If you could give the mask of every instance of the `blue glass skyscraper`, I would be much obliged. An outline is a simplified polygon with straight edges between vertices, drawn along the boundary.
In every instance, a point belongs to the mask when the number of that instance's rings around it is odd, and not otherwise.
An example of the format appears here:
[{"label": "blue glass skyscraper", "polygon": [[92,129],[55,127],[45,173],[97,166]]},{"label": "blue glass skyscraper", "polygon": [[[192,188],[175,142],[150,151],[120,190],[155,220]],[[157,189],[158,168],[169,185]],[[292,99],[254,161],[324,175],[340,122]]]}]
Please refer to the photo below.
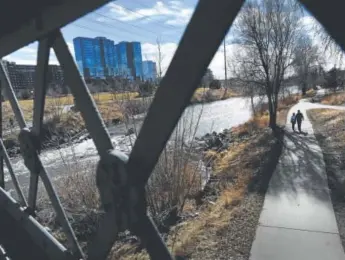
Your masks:
[{"label": "blue glass skyscraper", "polygon": [[143,79],[142,56],[140,42],[121,42],[115,46],[113,41],[103,37],[97,37],[93,39],[82,37],[78,37],[73,40],[75,51],[75,57],[81,74],[86,78],[104,78],[116,76],[125,77],[131,79]]},{"label": "blue glass skyscraper", "polygon": [[89,38],[79,37],[73,39],[73,43],[74,45],[76,62],[80,72],[85,78],[96,77],[97,77],[97,70],[95,52],[94,44],[94,40]]},{"label": "blue glass skyscraper", "polygon": [[146,80],[152,81],[156,80],[157,74],[156,67],[156,63],[152,61],[148,60],[149,61],[144,61],[142,62],[143,74],[143,79]]},{"label": "blue glass skyscraper", "polygon": [[85,78],[101,78],[110,77],[114,76],[117,69],[117,57],[114,44],[114,41],[108,39],[104,37],[98,37],[93,39],[89,38],[82,37],[78,37],[73,40],[75,51],[75,56],[79,70]]},{"label": "blue glass skyscraper", "polygon": [[129,77],[133,79],[142,79],[143,75],[142,70],[142,60],[141,43],[139,42],[120,42],[120,43],[116,45],[117,55],[118,53],[118,59],[119,75],[121,76],[125,76]]},{"label": "blue glass skyscraper", "polygon": [[141,43],[139,42],[132,42],[131,44],[133,55],[133,76],[135,76],[137,78],[142,79],[143,77],[142,58]]},{"label": "blue glass skyscraper", "polygon": [[128,54],[127,56],[128,50],[128,43],[126,42],[119,42],[115,47],[116,52],[118,65],[116,74],[119,76],[124,77],[131,77],[132,75],[132,74],[129,68],[128,59]]},{"label": "blue glass skyscraper", "polygon": [[93,40],[95,41],[95,48],[99,49],[99,54],[98,52],[95,58],[100,60],[100,64],[96,64],[102,68],[102,75],[105,77],[111,77],[115,75],[115,72],[117,65],[116,59],[117,61],[115,50],[114,41],[108,39],[104,37],[97,37]]}]

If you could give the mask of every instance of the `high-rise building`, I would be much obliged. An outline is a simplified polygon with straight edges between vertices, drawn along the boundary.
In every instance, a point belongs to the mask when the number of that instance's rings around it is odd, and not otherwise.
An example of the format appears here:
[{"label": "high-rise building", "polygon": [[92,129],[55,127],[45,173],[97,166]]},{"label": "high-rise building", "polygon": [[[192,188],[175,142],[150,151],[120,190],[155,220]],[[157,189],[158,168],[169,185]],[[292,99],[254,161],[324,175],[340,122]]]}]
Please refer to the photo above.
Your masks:
[{"label": "high-rise building", "polygon": [[73,39],[74,48],[75,52],[75,57],[78,68],[80,72],[84,78],[93,78],[98,76],[96,64],[95,52],[94,47],[94,40],[90,38],[80,37],[78,37]]},{"label": "high-rise building", "polygon": [[128,53],[129,47],[127,42],[120,42],[115,46],[116,54],[117,52],[118,69],[116,74],[119,76],[124,77],[131,77],[132,75],[131,71],[129,67],[129,60]]},{"label": "high-rise building", "polygon": [[36,65],[18,65],[14,62],[3,61],[5,66],[6,71],[10,79],[12,85],[15,91],[27,88],[31,88],[31,90],[34,86],[35,69]]},{"label": "high-rise building", "polygon": [[97,37],[93,39],[84,37],[78,37],[73,40],[75,52],[75,56],[78,67],[82,75],[86,78],[101,78],[112,77],[116,74],[117,68],[117,55],[115,50],[114,41],[108,39],[104,37]]},{"label": "high-rise building", "polygon": [[86,78],[103,78],[117,76],[125,77],[131,79],[143,79],[142,57],[141,46],[141,42],[121,42],[114,46],[114,41],[108,39],[104,37],[88,38],[82,37],[78,37],[73,39],[76,60],[80,73]]},{"label": "high-rise building", "polygon": [[124,76],[128,76],[133,79],[137,78],[142,79],[143,75],[142,68],[142,60],[141,43],[139,42],[121,42],[116,45],[116,49],[118,56],[119,75]]},{"label": "high-rise building", "polygon": [[132,69],[132,73],[133,77],[141,79],[143,78],[142,58],[141,44],[140,42],[133,42],[130,44],[133,57],[131,58],[132,63],[130,63],[130,68]]},{"label": "high-rise building", "polygon": [[96,66],[98,69],[98,74],[101,78],[114,76],[117,68],[117,57],[114,44],[114,41],[108,39],[104,37],[96,37],[94,40],[95,56],[96,62]]},{"label": "high-rise building", "polygon": [[157,75],[156,64],[155,62],[148,60],[142,62],[143,74],[143,79],[146,80],[152,81],[156,80]]},{"label": "high-rise building", "polygon": [[[35,84],[35,79],[36,65],[25,65],[17,64],[14,62],[3,61],[5,66],[6,71],[9,76],[12,85],[15,90],[33,89]],[[64,77],[63,72],[60,66],[56,65],[48,65],[48,72],[47,79],[49,84],[51,83],[62,86],[64,83]]]},{"label": "high-rise building", "polygon": [[64,75],[61,66],[57,65],[49,65],[48,68],[48,82],[56,85],[60,85],[60,86],[64,85]]}]

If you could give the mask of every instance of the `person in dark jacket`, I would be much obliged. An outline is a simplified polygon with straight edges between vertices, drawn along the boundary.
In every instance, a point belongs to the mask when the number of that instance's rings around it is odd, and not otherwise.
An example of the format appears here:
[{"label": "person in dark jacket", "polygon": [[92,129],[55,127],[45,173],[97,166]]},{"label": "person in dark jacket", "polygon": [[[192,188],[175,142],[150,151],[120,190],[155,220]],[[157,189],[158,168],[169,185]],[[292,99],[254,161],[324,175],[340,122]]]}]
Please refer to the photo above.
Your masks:
[{"label": "person in dark jacket", "polygon": [[296,119],[298,127],[299,132],[301,132],[301,126],[303,119],[304,121],[304,117],[303,115],[300,111],[299,109],[296,115]]},{"label": "person in dark jacket", "polygon": [[291,117],[290,121],[292,125],[292,130],[295,131],[296,118],[296,114],[294,112]]}]

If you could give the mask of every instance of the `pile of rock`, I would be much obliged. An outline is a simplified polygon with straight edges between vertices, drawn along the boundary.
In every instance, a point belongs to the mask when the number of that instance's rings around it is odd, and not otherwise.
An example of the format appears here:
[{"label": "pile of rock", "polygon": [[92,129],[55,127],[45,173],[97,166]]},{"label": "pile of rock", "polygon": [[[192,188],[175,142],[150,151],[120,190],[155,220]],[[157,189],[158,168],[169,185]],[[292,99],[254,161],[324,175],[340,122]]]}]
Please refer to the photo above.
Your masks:
[{"label": "pile of rock", "polygon": [[221,151],[226,149],[229,147],[231,140],[231,131],[228,129],[226,129],[219,133],[213,132],[210,135],[209,133],[200,138],[197,139],[198,143],[204,147],[204,150],[214,150]]}]

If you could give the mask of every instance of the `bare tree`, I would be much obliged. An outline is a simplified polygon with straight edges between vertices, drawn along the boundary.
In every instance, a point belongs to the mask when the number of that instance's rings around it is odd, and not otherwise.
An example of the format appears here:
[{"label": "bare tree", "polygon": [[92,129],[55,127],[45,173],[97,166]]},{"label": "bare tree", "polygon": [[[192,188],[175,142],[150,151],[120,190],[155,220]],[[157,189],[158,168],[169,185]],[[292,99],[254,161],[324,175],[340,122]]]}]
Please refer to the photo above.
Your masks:
[{"label": "bare tree", "polygon": [[308,88],[312,84],[316,82],[313,77],[313,72],[319,65],[319,57],[318,48],[312,44],[311,39],[306,35],[302,35],[304,36],[298,38],[294,50],[294,61],[293,66],[298,79],[299,84],[301,88],[302,95],[305,95]]},{"label": "bare tree", "polygon": [[267,97],[270,116],[269,124],[272,129],[276,128],[277,109],[279,94],[287,70],[292,64],[295,40],[299,30],[298,23],[300,15],[300,6],[290,0],[254,0],[247,2],[237,18],[234,29],[242,45],[241,51],[237,51],[237,75],[243,82],[262,89]]},{"label": "bare tree", "polygon": [[316,22],[315,22],[312,29],[321,42],[321,48],[324,52],[325,54],[328,53],[328,56],[335,58],[335,63],[333,67],[341,67],[343,58],[344,58],[344,53],[340,46],[339,46],[320,23]]},{"label": "bare tree", "polygon": [[209,67],[206,71],[206,72],[201,81],[201,86],[205,88],[209,87],[210,83],[214,80],[214,76],[212,71]]},{"label": "bare tree", "polygon": [[164,58],[163,52],[162,54],[161,43],[161,39],[159,38],[156,39],[157,47],[157,58],[158,72],[159,82],[162,78],[163,71],[162,67],[162,63]]}]

